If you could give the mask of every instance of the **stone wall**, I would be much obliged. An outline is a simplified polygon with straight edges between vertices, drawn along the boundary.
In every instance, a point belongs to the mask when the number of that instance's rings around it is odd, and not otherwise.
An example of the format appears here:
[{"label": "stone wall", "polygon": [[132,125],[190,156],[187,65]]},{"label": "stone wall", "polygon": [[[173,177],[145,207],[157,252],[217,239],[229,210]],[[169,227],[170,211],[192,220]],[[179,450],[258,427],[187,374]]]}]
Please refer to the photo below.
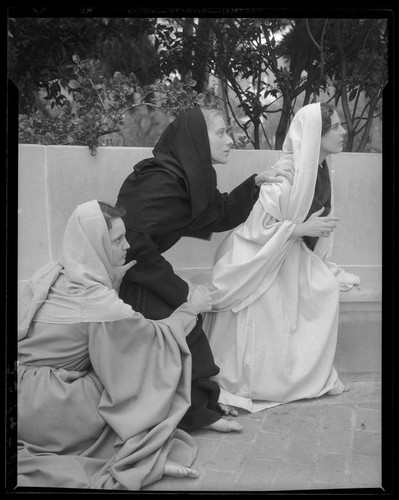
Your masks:
[{"label": "stone wall", "polygon": [[[18,195],[19,199],[18,234],[18,247],[19,279],[26,279],[40,266],[57,258],[64,228],[70,214],[78,204],[93,199],[97,199],[114,204],[120,185],[138,161],[151,155],[152,148],[116,147],[100,147],[96,156],[91,156],[87,147],[59,146],[19,145],[19,156]],[[377,268],[381,267],[382,225],[382,154],[342,153],[331,157],[330,164],[337,216],[342,218],[335,233],[332,260],[343,266]],[[267,165],[273,165],[282,152],[266,150],[233,150],[227,165],[216,165],[219,191],[229,191],[253,173],[260,172]],[[213,234],[211,241],[184,238],[165,254],[177,270],[197,269],[204,270],[211,268],[214,251],[225,233]]]},{"label": "stone wall", "polygon": [[[330,260],[359,275],[361,280],[360,286],[341,293],[339,329],[335,366],[340,372],[381,372],[381,338],[382,202],[382,155],[375,153],[342,153],[331,158],[330,166],[337,214],[341,219],[339,226],[335,232],[333,253]],[[151,155],[152,148],[116,147],[100,147],[96,156],[91,156],[87,147],[61,146],[19,145],[18,204],[18,276],[20,280],[28,279],[41,265],[57,258],[65,225],[71,213],[78,204],[95,198],[114,205],[120,185],[138,161]],[[208,283],[215,249],[225,233],[213,235],[210,242],[185,237],[165,254],[179,275],[194,282]],[[223,191],[229,191],[253,173],[262,171],[266,165],[271,165],[281,156],[279,151],[260,150],[240,151],[231,151],[228,165],[216,165],[219,189]]]}]

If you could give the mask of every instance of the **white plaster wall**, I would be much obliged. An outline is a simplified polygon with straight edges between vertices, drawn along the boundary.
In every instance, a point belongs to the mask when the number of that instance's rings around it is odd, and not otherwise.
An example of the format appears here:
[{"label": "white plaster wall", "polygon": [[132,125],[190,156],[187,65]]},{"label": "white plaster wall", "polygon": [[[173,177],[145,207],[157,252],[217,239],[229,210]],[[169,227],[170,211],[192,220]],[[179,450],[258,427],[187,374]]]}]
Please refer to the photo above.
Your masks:
[{"label": "white plaster wall", "polygon": [[382,155],[373,153],[344,153],[332,156],[330,161],[336,214],[340,219],[335,234],[335,243],[332,258],[335,262],[345,265],[381,265],[382,255]]},{"label": "white plaster wall", "polygon": [[50,238],[47,221],[47,212],[48,208],[47,197],[47,183],[45,166],[46,162],[46,148],[38,146],[19,147],[18,197],[18,276],[23,279],[28,277],[41,265],[50,260]]},{"label": "white plaster wall", "polygon": [[[120,185],[136,163],[144,158],[152,156],[152,148],[113,147],[100,147],[96,156],[91,156],[88,147],[62,146],[19,145],[19,166],[18,189],[19,204],[18,225],[18,279],[26,279],[42,265],[57,258],[65,224],[70,214],[78,204],[94,199],[115,203]],[[330,162],[337,215],[342,219],[335,235],[332,260],[341,265],[375,267],[381,266],[382,224],[382,155],[369,153],[342,153],[331,158]],[[219,191],[229,191],[253,173],[261,172],[266,165],[272,165],[279,157],[282,152],[263,150],[236,150],[231,152],[228,165],[216,165]],[[215,249],[224,234],[214,234],[210,242],[185,237],[164,255],[177,269],[194,268],[210,268]]]}]

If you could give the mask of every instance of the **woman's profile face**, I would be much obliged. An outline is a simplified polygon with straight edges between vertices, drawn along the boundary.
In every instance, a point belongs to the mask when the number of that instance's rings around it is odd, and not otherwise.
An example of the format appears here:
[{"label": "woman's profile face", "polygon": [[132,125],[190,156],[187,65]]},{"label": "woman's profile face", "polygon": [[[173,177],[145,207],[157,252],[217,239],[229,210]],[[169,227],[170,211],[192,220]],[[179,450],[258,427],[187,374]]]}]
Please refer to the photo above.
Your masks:
[{"label": "woman's profile face", "polygon": [[207,126],[212,161],[213,165],[218,163],[223,164],[227,163],[228,158],[231,146],[233,144],[233,140],[231,138],[227,133],[226,125],[224,120],[221,116],[217,115],[212,118]]},{"label": "woman's profile face", "polygon": [[126,257],[127,251],[130,247],[130,246],[125,237],[126,232],[124,223],[121,218],[112,219],[112,224],[109,230],[109,234],[111,242],[112,254],[112,260],[111,264],[114,266],[120,266],[124,265]]},{"label": "woman's profile face", "polygon": [[342,152],[343,148],[344,140],[346,134],[346,130],[342,126],[337,112],[335,110],[331,117],[331,126],[329,130],[322,136],[321,141],[320,152],[326,156],[332,154],[338,153]]}]

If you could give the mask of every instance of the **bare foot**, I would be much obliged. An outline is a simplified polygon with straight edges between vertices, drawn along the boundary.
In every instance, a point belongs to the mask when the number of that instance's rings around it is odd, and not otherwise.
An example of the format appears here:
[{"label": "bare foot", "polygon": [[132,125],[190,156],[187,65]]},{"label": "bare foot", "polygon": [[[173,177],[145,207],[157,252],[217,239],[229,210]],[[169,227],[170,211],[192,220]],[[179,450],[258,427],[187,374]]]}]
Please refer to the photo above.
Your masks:
[{"label": "bare foot", "polygon": [[218,403],[218,405],[225,414],[226,415],[238,416],[238,411],[233,407],[229,405],[221,404],[223,403]]},{"label": "bare foot", "polygon": [[184,466],[168,460],[165,464],[164,475],[172,477],[178,477],[180,478],[185,477],[196,478],[199,476],[199,472],[189,467]]},{"label": "bare foot", "polygon": [[349,388],[348,388],[344,385],[340,379],[337,379],[335,383],[333,388],[329,391],[328,392],[329,395],[338,395],[343,393],[349,391]]},{"label": "bare foot", "polygon": [[237,422],[235,422],[228,420],[224,418],[222,418],[217,421],[203,428],[213,430],[220,432],[238,432],[242,431],[243,427]]}]

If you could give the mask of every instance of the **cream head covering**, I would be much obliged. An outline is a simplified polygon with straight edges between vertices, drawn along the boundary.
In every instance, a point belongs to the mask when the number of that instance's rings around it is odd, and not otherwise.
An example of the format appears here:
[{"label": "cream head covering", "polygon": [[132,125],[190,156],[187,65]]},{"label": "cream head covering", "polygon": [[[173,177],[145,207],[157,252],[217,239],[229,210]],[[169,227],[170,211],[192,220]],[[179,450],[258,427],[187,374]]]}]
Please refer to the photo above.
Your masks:
[{"label": "cream head covering", "polygon": [[103,214],[97,201],[93,200],[80,205],[75,209],[67,223],[64,234],[60,259],[58,263],[50,263],[38,270],[26,284],[19,288],[19,340],[25,336],[32,320],[50,323],[68,323],[114,321],[126,318],[134,313],[132,308],[121,300],[112,286],[112,250],[108,229]]},{"label": "cream head covering", "polygon": [[[261,189],[270,193],[271,190],[276,189],[279,195],[274,198],[279,204],[274,211],[270,198],[265,209],[278,220],[282,218],[298,223],[303,222],[309,211],[313,198],[317,175],[320,150],[322,123],[320,103],[313,103],[305,106],[298,110],[293,119],[283,145],[284,154],[278,161],[275,166],[292,165],[295,170],[293,185],[285,189],[280,193],[280,187],[267,184],[263,185]],[[262,199],[262,192],[260,198]]]},{"label": "cream head covering", "polygon": [[[312,203],[318,170],[319,164],[319,157],[321,144],[322,124],[322,117],[320,103],[313,103],[305,106],[298,110],[291,124],[290,128],[283,145],[283,149],[285,153],[293,153],[288,155],[292,160],[295,167],[295,174],[287,214],[287,218],[296,222],[303,222],[308,214]],[[318,255],[325,260],[332,249],[334,239],[333,235],[328,238],[319,238],[314,251]],[[334,212],[334,206],[333,191],[331,191],[331,204],[330,217]]]},{"label": "cream head covering", "polygon": [[[283,155],[274,166],[290,165],[294,166],[294,180],[291,186],[288,181],[284,180],[284,189],[281,190],[278,184],[266,184],[262,185],[259,198],[265,209],[269,213],[278,221],[289,220],[296,223],[302,223],[309,212],[313,199],[318,170],[321,141],[322,121],[320,102],[306,105],[298,110],[293,119],[283,145]],[[333,237],[328,238],[320,238],[313,252],[325,259],[331,251],[333,243]],[[332,192],[330,216],[334,211]]]}]

